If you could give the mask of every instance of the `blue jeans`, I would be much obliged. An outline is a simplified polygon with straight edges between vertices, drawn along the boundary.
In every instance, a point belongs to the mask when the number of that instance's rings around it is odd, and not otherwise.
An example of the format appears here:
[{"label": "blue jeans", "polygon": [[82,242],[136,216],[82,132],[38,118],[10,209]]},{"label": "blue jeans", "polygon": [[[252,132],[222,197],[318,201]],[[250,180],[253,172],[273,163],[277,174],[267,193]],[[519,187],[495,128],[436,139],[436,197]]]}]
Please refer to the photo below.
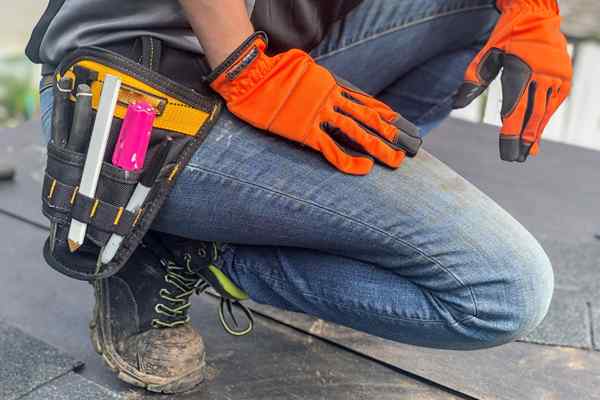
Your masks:
[{"label": "blue jeans", "polygon": [[[446,349],[475,349],[499,345],[521,337],[540,323],[548,309],[553,289],[553,274],[549,260],[537,241],[515,220],[479,190],[425,151],[395,171],[377,165],[369,176],[358,177],[340,174],[316,153],[260,131],[225,113],[181,175],[154,226],[158,230],[202,240],[226,242],[222,267],[231,278],[257,302],[312,315],[399,342]],[[427,131],[447,116],[466,67],[486,39],[497,18],[493,0],[372,0],[364,3],[333,28],[312,54],[324,66],[380,98]],[[51,93],[41,95],[45,130],[49,128]]]}]

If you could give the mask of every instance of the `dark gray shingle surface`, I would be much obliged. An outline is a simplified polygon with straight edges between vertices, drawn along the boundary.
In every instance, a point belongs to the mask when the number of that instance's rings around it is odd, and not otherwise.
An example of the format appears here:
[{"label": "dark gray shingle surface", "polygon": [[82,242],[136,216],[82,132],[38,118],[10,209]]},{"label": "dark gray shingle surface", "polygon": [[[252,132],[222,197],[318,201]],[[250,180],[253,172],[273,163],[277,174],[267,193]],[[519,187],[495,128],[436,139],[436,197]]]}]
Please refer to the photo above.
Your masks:
[{"label": "dark gray shingle surface", "polygon": [[[255,331],[249,337],[237,338],[225,333],[219,323],[216,311],[217,303],[206,296],[193,297],[193,306],[190,313],[194,324],[203,335],[206,346],[209,369],[207,381],[198,392],[177,396],[159,397],[163,399],[191,400],[283,400],[294,399],[317,400],[367,400],[371,399],[390,400],[405,398],[436,400],[456,400],[460,398],[439,388],[420,381],[395,370],[358,356],[267,319],[257,317]],[[0,314],[54,345],[64,349],[86,363],[85,367],[79,372],[82,376],[129,400],[153,399],[157,396],[129,386],[117,380],[116,376],[105,366],[90,344],[88,326],[93,304],[90,284],[65,277],[50,269],[43,261],[40,249],[46,231],[0,214],[0,273]],[[75,392],[77,385],[69,379],[63,387],[59,381],[56,387],[42,388],[57,396]],[[26,364],[23,368],[39,368],[45,371],[46,366]],[[19,360],[12,356],[6,364],[10,367]],[[16,400],[16,397],[5,398],[0,391],[0,400]],[[4,380],[0,374],[0,387]],[[86,385],[91,390],[98,389]]]},{"label": "dark gray shingle surface", "polygon": [[125,399],[115,393],[84,378],[78,374],[72,372],[46,384],[20,399],[21,400],[112,400]]},{"label": "dark gray shingle surface", "polygon": [[[554,240],[547,240],[543,242],[555,269],[555,281],[556,290],[550,314],[534,334],[530,337],[535,341],[539,331],[546,331],[554,326],[557,331],[561,326],[563,331],[558,333],[568,345],[578,346],[575,337],[582,337],[582,329],[587,325],[588,340],[589,345],[583,348],[593,348],[600,351],[600,239],[577,244],[567,244]],[[578,310],[577,314],[582,315],[584,304],[586,308],[586,323],[566,323],[568,319],[572,320],[574,316],[568,315],[574,308]],[[541,334],[547,338],[546,333]],[[559,316],[562,321],[558,320]],[[600,231],[600,223],[598,227]]]},{"label": "dark gray shingle surface", "polygon": [[[600,185],[595,184],[600,170],[600,153],[545,141],[539,157],[528,162],[527,166],[503,163],[498,158],[496,129],[450,120],[426,140],[426,148],[483,190],[509,211],[538,237],[548,252],[555,267],[557,292],[549,316],[531,338],[532,341],[587,348],[594,342],[599,351],[600,314],[597,296],[600,287],[600,242],[592,236],[600,230]],[[350,382],[358,382],[351,372],[364,366],[338,352],[329,353],[328,346],[309,348],[312,339],[273,324],[265,327],[265,332],[241,342],[222,336],[208,302],[195,300],[194,317],[197,325],[205,335],[215,371],[214,380],[201,395],[185,397],[191,399],[263,396],[286,396],[278,385],[286,383],[294,386],[287,394],[298,394],[297,385],[311,385],[310,399],[333,392],[334,385],[344,385],[348,389],[340,394],[357,393],[364,397],[384,393],[388,380],[384,372],[377,370],[370,372],[368,381],[377,384],[360,393]],[[130,388],[120,384],[91,351],[87,339],[87,323],[91,307],[89,286],[58,275],[44,265],[39,250],[45,231],[0,216],[0,233],[10,245],[0,246],[4,274],[0,284],[0,313],[17,322],[31,332],[39,333],[45,340],[66,350],[87,362],[83,375],[118,392],[127,393]],[[23,149],[19,173],[15,184],[0,185],[0,209],[7,209],[18,215],[35,219],[39,211],[39,185],[35,180],[37,164],[26,162],[36,154],[28,144],[37,141],[37,123],[31,123],[17,131],[0,131],[0,145],[4,136],[24,144],[15,149]],[[332,371],[342,371],[344,376],[331,378],[325,387],[314,386],[318,381],[311,378],[301,382],[298,377],[315,372],[314,361],[310,352],[325,356],[320,362]],[[425,399],[433,396],[426,385],[400,383],[394,387],[395,394],[419,393]],[[262,355],[251,361],[272,367],[271,373],[246,371],[247,364],[236,359],[248,360],[258,350]],[[274,375],[291,377],[269,387],[260,387],[256,393],[249,390],[257,380],[272,379]],[[324,361],[330,359],[340,361],[330,365]],[[297,341],[306,341],[306,346],[296,346]],[[238,371],[245,372],[239,382]],[[588,305],[586,317],[583,304]],[[52,324],[59,319],[64,324]],[[26,287],[28,295],[22,296]]]},{"label": "dark gray shingle surface", "polygon": [[534,343],[576,347],[587,349],[592,349],[591,324],[588,303],[584,297],[565,290],[557,289],[555,293],[551,307],[544,321],[534,332],[527,336],[524,340]]},{"label": "dark gray shingle surface", "polygon": [[592,322],[592,343],[595,350],[600,351],[600,306],[593,307],[589,304],[590,315]]},{"label": "dark gray shingle surface", "polygon": [[0,321],[0,400],[15,400],[44,384],[66,374],[81,363],[55,348],[25,333],[21,330],[4,322]]},{"label": "dark gray shingle surface", "polygon": [[0,162],[12,166],[16,169],[16,175],[14,181],[0,181],[0,210],[19,216],[42,226],[49,227],[48,220],[42,215],[39,195],[31,196],[36,191],[40,191],[45,163],[45,149],[41,144],[40,121],[30,121],[17,128],[11,129],[0,129]]}]

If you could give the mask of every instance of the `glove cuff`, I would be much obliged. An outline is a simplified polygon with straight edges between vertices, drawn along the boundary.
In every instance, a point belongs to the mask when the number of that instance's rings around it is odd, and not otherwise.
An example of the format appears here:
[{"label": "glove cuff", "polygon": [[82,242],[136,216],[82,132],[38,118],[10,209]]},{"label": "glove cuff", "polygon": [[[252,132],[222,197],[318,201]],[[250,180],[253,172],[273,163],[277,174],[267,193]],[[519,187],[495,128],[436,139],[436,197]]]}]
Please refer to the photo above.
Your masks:
[{"label": "glove cuff", "polygon": [[551,14],[558,15],[560,14],[560,8],[559,10],[558,0],[497,0],[496,3],[498,9],[503,13],[512,10],[522,11],[527,10],[541,12],[550,12]]},{"label": "glove cuff", "polygon": [[265,32],[256,32],[248,38],[221,64],[212,71],[205,79],[209,83],[210,87],[218,93],[229,103],[243,96],[254,88],[271,70],[276,62],[276,60],[265,55],[268,40]]},{"label": "glove cuff", "polygon": [[211,85],[218,77],[242,58],[248,50],[258,42],[262,42],[263,52],[268,44],[268,38],[266,33],[262,31],[257,31],[250,36],[236,49],[219,65],[211,71],[209,75],[205,77],[205,81]]}]

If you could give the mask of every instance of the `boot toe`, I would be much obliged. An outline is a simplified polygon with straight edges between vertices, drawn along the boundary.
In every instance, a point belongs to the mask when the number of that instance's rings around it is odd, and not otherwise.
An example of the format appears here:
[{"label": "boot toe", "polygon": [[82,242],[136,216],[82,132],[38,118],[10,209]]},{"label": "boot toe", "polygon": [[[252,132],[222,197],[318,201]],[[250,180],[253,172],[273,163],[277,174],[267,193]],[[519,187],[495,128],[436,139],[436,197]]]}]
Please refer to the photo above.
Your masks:
[{"label": "boot toe", "polygon": [[147,388],[154,391],[169,393],[179,392],[189,390],[203,381],[205,361],[205,347],[201,336],[191,325],[187,324],[179,327],[166,329],[151,329],[145,332],[127,338],[122,344],[121,352],[124,358],[142,374],[146,376]]}]

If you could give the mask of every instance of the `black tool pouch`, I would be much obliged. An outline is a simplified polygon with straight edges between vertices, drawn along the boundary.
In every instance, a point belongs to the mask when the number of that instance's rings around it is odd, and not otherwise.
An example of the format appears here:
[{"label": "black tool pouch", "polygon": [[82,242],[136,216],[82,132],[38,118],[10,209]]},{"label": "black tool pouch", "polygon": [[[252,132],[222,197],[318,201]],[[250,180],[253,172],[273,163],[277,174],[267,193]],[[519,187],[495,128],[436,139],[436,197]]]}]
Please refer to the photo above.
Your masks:
[{"label": "black tool pouch", "polygon": [[[105,76],[109,74],[120,79],[122,83],[97,188],[93,197],[87,197],[78,192],[86,155],[51,141],[46,149],[48,154],[42,196],[44,215],[50,220],[52,228],[44,247],[44,256],[49,265],[58,271],[75,279],[90,280],[106,278],[118,272],[125,264],[142,240],[162,206],[178,175],[204,140],[217,119],[221,109],[221,101],[207,89],[197,68],[201,64],[197,56],[164,47],[155,39],[142,38],[138,41],[110,50],[102,48],[81,48],[68,55],[56,70],[54,85],[65,75],[73,79],[75,89],[80,82],[91,86],[93,115],[96,113]],[[149,149],[146,156],[145,169],[167,136],[172,140],[167,159],[142,206],[135,212],[126,211],[126,206],[139,181],[141,173],[122,170],[111,164],[111,158],[128,104],[142,100],[152,105],[156,112]],[[71,252],[68,243],[68,230],[73,219],[87,224],[85,241],[78,250]],[[115,256],[106,265],[100,262],[100,253],[113,233],[124,237]],[[66,108],[53,119],[71,115],[75,100],[74,89]]]}]

